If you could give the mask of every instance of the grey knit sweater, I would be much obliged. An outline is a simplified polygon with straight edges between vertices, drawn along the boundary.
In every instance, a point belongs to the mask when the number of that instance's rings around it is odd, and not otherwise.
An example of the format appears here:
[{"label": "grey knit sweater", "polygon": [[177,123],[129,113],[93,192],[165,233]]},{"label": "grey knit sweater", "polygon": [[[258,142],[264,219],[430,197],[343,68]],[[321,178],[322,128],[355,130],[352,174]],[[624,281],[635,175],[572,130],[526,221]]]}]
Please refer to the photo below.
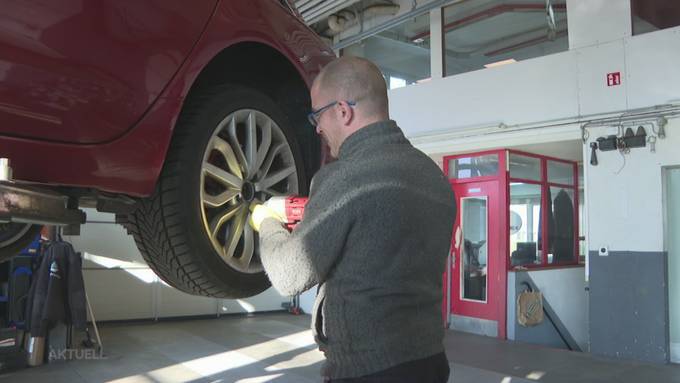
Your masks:
[{"label": "grey knit sweater", "polygon": [[453,192],[444,175],[432,160],[411,145],[394,121],[384,121],[364,127],[348,137],[340,148],[338,160],[323,167],[313,178],[309,200],[305,209],[303,221],[290,233],[273,219],[266,219],[260,227],[260,252],[263,265],[274,287],[284,295],[295,295],[319,284],[312,320],[315,339],[328,358],[321,374],[335,379],[360,376],[380,371],[404,362],[424,358],[443,351],[442,296],[442,275],[450,246],[456,207]]}]

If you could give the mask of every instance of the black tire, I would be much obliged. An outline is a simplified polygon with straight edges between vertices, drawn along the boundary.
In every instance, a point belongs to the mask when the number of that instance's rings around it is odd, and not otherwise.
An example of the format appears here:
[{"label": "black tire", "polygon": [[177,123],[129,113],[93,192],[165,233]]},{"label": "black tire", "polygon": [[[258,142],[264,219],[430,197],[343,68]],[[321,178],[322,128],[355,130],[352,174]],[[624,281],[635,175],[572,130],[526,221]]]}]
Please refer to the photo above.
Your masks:
[{"label": "black tire", "polygon": [[10,259],[28,246],[36,237],[41,230],[41,226],[21,223],[2,223],[0,226],[0,263]]},{"label": "black tire", "polygon": [[[168,284],[189,294],[233,299],[253,296],[267,289],[271,285],[264,272],[246,273],[233,268],[223,260],[213,246],[204,224],[202,213],[203,203],[200,196],[202,164],[205,152],[216,126],[234,111],[245,109],[253,109],[264,113],[273,120],[284,133],[297,168],[297,179],[299,191],[304,192],[307,183],[298,146],[287,119],[275,102],[258,91],[239,86],[222,85],[201,92],[187,101],[177,124],[162,172],[153,195],[140,201],[134,213],[128,215],[126,225],[129,233],[133,235],[140,252],[150,267]],[[253,257],[259,257],[256,246]]]}]

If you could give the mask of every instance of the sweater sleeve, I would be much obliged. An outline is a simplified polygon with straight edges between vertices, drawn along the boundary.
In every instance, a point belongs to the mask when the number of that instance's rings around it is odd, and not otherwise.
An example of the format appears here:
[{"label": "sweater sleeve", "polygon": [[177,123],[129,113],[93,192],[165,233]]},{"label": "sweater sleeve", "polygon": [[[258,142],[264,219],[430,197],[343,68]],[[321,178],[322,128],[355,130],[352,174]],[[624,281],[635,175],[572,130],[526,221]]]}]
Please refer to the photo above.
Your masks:
[{"label": "sweater sleeve", "polygon": [[341,256],[352,225],[352,209],[348,209],[343,200],[335,202],[323,193],[319,193],[311,197],[305,209],[304,218],[291,233],[274,219],[267,219],[262,223],[260,231],[260,255],[265,270],[275,289],[283,295],[290,296],[298,294],[307,290],[316,284],[324,281]]}]

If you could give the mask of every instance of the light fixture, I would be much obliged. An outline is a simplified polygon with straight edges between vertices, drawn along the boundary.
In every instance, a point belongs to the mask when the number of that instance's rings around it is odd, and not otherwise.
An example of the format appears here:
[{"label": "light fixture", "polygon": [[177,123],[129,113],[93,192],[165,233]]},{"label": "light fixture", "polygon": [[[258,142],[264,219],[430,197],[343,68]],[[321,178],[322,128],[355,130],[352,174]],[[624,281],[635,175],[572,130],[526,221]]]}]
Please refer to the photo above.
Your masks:
[{"label": "light fixture", "polygon": [[516,60],[511,58],[511,59],[504,60],[488,64],[485,64],[484,67],[489,68],[501,66],[510,64],[518,62]]}]

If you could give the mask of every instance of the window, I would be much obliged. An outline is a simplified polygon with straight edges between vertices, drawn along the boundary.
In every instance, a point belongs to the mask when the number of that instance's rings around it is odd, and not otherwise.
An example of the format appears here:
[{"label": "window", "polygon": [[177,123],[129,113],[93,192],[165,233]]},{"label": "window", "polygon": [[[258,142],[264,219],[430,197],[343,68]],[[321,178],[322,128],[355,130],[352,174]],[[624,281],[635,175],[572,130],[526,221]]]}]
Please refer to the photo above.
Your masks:
[{"label": "window", "polygon": [[393,89],[417,83],[430,78],[430,22],[429,13],[411,19],[392,28],[367,38],[343,49],[341,55],[363,57],[372,61],[380,68],[387,81],[388,88]]},{"label": "window", "polygon": [[569,50],[568,48],[566,0],[542,0],[525,1],[514,3],[480,0],[470,0],[457,3],[444,8],[444,20],[443,24],[445,73],[448,76],[510,63]]},{"label": "window", "polygon": [[574,262],[575,258],[575,222],[574,190],[569,188],[555,187],[549,187],[551,206],[549,213],[548,226],[549,240],[548,263],[567,263]]},{"label": "window", "polygon": [[546,163],[548,163],[548,178],[550,183],[554,183],[564,185],[574,185],[574,169],[573,164],[564,162],[559,162],[550,160]]},{"label": "window", "polygon": [[538,158],[511,153],[509,157],[510,163],[510,177],[517,179],[522,179],[536,181],[541,181],[541,160]]},{"label": "window", "polygon": [[493,176],[498,174],[499,166],[498,154],[490,154],[471,157],[456,158],[449,160],[449,164],[448,171],[450,179],[461,179],[488,176]]},{"label": "window", "polygon": [[633,35],[637,35],[673,27],[680,26],[680,2],[676,0],[631,0],[632,19]]},{"label": "window", "polygon": [[541,185],[511,182],[510,187],[510,223],[509,228],[510,248],[511,266],[524,266],[530,264],[540,264],[542,259],[539,244],[539,235],[541,216]]},{"label": "window", "polygon": [[486,301],[487,281],[487,266],[488,258],[487,233],[488,229],[487,218],[487,201],[486,197],[471,197],[461,199],[463,244],[462,254],[463,258],[462,273],[461,299],[480,301]]},{"label": "window", "polygon": [[579,221],[582,199],[578,196],[578,205],[576,199],[579,192],[579,186],[574,184],[577,168],[574,163],[549,159],[541,156],[527,155],[510,151],[509,158],[510,191],[509,220],[509,254],[511,267],[529,267],[576,264],[581,253],[578,236],[582,228]]}]

